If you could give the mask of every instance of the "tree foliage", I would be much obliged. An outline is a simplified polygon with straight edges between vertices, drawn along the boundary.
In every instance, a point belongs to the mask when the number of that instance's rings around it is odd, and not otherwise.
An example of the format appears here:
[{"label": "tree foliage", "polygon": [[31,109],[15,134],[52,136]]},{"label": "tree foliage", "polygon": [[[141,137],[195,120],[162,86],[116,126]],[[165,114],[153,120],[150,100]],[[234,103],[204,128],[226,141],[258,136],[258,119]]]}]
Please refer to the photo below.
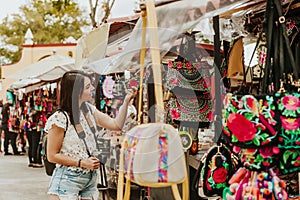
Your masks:
[{"label": "tree foliage", "polygon": [[14,14],[8,17],[4,18],[0,26],[0,34],[3,45],[1,45],[5,48],[1,48],[0,55],[6,63],[12,63],[17,61],[20,59],[21,47],[25,40],[24,36],[28,28],[30,28],[33,34],[33,40],[35,44],[59,43],[63,43],[69,36],[79,40],[83,33],[83,29],[89,25],[88,17],[85,13],[85,11],[80,9],[77,3],[71,0],[31,0],[29,4],[20,7],[20,14]]}]

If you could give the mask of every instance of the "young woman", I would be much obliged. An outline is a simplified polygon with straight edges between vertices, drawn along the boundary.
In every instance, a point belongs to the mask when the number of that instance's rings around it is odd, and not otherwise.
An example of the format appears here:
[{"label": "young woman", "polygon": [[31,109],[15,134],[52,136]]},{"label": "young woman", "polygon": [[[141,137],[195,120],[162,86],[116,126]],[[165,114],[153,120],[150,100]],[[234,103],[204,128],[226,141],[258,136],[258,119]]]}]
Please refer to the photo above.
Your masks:
[{"label": "young woman", "polygon": [[97,148],[96,135],[97,126],[103,127],[112,130],[121,130],[127,115],[127,108],[130,100],[136,96],[136,89],[129,89],[124,99],[124,102],[117,117],[113,118],[97,110],[95,106],[90,103],[94,101],[93,97],[94,89],[91,77],[87,74],[81,71],[74,70],[65,73],[61,79],[60,90],[60,109],[50,116],[46,123],[45,130],[48,134],[47,153],[50,162],[56,163],[56,167],[52,176],[48,193],[51,200],[64,199],[98,200],[97,178],[97,174],[96,170],[99,168],[100,164],[99,158],[100,154]]}]

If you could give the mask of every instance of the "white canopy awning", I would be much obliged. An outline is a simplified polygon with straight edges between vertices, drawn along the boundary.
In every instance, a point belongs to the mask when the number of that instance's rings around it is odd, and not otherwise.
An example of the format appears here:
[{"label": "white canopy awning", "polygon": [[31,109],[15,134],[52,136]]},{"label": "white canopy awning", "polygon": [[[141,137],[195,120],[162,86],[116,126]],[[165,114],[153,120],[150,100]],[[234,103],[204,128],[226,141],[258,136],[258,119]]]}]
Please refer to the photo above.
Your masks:
[{"label": "white canopy awning", "polygon": [[29,85],[39,84],[42,81],[39,79],[20,79],[22,80],[15,81],[10,87],[10,88],[15,90],[16,89],[23,88]]},{"label": "white canopy awning", "polygon": [[[162,57],[169,51],[180,34],[187,32],[185,31],[192,30],[203,18],[212,17],[237,8],[250,0],[227,0],[223,1],[217,0],[180,0],[182,1],[177,1],[156,7],[156,11],[158,26],[159,47],[161,56]],[[122,53],[106,58],[98,60],[87,65],[85,69],[93,71],[100,74],[107,74],[119,72],[123,72],[125,70],[137,69],[140,67],[139,62],[139,56],[142,40],[142,18],[140,18],[130,36],[129,40]],[[151,60],[150,56],[148,54],[145,59],[145,65],[149,64]],[[147,48],[149,46],[149,34],[146,39]],[[151,31],[151,27],[147,27],[147,32]]]},{"label": "white canopy awning", "polygon": [[74,69],[75,61],[73,58],[56,54],[54,54],[26,67],[20,70],[9,76],[8,77],[8,78],[20,80],[21,79],[34,78],[39,79],[43,81],[50,81],[55,80],[61,77],[67,71]]}]

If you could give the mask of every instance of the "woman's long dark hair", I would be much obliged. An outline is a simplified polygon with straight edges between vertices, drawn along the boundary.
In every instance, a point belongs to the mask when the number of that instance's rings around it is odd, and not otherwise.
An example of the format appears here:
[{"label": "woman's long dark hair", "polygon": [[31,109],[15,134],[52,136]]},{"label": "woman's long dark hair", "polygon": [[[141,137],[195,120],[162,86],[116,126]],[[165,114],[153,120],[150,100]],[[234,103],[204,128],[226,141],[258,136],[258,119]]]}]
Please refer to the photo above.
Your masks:
[{"label": "woman's long dark hair", "polygon": [[74,124],[79,124],[79,107],[82,105],[79,105],[79,99],[83,92],[84,88],[84,78],[86,77],[91,79],[90,75],[82,71],[78,70],[73,70],[65,73],[61,79],[60,88],[60,109],[67,112],[69,114],[70,118],[71,124],[76,125]]}]

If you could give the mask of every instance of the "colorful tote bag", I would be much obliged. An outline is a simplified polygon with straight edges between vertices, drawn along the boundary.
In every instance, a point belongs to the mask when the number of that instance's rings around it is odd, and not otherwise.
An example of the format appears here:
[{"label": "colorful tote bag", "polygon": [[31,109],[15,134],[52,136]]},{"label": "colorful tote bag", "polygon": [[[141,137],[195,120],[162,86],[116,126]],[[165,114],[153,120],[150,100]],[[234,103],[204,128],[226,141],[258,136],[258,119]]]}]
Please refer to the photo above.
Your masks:
[{"label": "colorful tote bag", "polygon": [[187,174],[186,164],[180,136],[179,135],[177,130],[171,125],[162,123],[150,123],[136,126],[126,133],[126,135],[123,141],[124,155],[124,168],[125,176],[129,177],[131,181],[143,186],[152,183],[179,183],[183,182]]},{"label": "colorful tote bag", "polygon": [[224,104],[223,129],[224,137],[228,139],[231,143],[237,146],[247,148],[255,148],[259,147],[263,145],[267,145],[276,142],[277,136],[277,131],[279,123],[275,116],[276,109],[274,105],[275,101],[274,97],[269,95],[259,96],[256,97],[252,95],[233,95],[229,93],[225,96]]}]

